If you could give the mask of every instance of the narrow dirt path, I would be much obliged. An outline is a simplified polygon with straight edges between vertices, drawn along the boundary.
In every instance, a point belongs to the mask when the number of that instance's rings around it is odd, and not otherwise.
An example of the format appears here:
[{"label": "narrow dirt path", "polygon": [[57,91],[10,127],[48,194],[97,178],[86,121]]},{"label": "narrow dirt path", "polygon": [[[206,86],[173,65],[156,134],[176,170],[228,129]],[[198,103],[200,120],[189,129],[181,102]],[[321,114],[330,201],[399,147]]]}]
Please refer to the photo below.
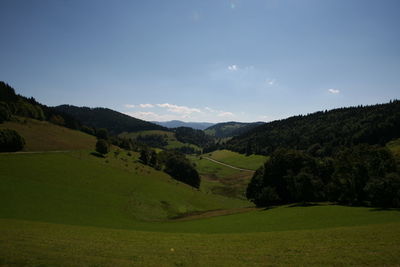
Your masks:
[{"label": "narrow dirt path", "polygon": [[202,157],[204,158],[211,161],[224,166],[234,169],[243,171],[254,172],[252,173],[256,172],[254,170],[239,168],[225,163],[215,160],[211,158],[206,157]]},{"label": "narrow dirt path", "polygon": [[249,212],[257,210],[262,210],[262,208],[250,207],[246,207],[242,208],[239,208],[223,210],[214,210],[201,212],[197,212],[186,214],[184,214],[179,217],[173,219],[170,221],[184,221],[200,219],[215,217],[222,216],[237,214],[242,213]]}]

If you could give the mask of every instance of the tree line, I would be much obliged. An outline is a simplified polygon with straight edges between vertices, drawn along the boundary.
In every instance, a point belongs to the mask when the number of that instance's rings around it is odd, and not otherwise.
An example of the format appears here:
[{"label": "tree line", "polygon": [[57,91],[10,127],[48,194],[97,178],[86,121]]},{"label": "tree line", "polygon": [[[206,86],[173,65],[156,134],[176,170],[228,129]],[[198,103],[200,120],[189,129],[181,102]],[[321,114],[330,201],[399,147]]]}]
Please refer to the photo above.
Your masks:
[{"label": "tree line", "polygon": [[393,155],[387,148],[376,145],[361,144],[351,147],[339,147],[331,157],[321,157],[306,151],[287,149],[279,149],[274,152],[264,166],[257,170],[247,188],[246,197],[258,206],[267,206],[301,202],[331,201],[348,205],[361,205],[387,207],[400,207],[400,170]]},{"label": "tree line", "polygon": [[373,145],[374,144],[384,145],[389,141],[400,136],[400,101],[394,100],[389,103],[367,106],[362,106],[336,109],[329,111],[322,111],[306,115],[301,115],[282,120],[274,121],[257,127],[239,136],[233,138],[227,142],[225,148],[245,154],[259,154],[268,155],[280,148],[303,150],[314,148],[321,155],[327,156],[333,154],[338,147],[343,146],[351,146],[364,143]]}]

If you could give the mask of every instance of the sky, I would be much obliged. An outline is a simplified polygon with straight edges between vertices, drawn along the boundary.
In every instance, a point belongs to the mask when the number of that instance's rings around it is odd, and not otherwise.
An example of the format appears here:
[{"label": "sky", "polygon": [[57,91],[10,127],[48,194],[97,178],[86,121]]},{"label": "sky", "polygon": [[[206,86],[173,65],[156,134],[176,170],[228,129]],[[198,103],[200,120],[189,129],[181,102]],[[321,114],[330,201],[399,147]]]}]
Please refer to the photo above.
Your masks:
[{"label": "sky", "polygon": [[33,96],[41,103],[52,106],[63,104],[94,107],[107,107],[144,120],[157,121],[174,120],[211,122],[234,121],[270,121],[300,114],[341,107],[381,103],[400,98],[400,1],[394,0],[155,0],[0,0],[0,79],[14,87],[19,94],[29,97]]}]

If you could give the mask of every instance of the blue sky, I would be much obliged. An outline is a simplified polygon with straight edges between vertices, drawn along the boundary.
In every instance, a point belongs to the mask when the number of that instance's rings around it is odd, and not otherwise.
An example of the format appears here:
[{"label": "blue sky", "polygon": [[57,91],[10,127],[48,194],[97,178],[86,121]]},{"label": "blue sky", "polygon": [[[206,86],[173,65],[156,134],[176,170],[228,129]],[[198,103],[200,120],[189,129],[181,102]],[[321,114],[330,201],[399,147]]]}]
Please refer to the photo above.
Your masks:
[{"label": "blue sky", "polygon": [[338,107],[380,103],[400,98],[400,0],[364,0],[167,0],[108,0],[0,0],[0,79],[10,84],[22,95],[30,96],[47,105],[71,104],[80,106],[107,107],[147,120],[222,121],[266,121]]}]

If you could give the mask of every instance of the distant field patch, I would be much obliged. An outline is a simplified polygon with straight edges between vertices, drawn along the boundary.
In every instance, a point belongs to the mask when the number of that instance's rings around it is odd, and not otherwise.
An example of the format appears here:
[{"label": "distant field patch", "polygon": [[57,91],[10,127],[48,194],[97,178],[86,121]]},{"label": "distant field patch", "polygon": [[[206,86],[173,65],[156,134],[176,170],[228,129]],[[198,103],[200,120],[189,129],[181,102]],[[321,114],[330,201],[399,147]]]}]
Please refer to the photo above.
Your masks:
[{"label": "distant field patch", "polygon": [[218,161],[240,168],[248,169],[252,170],[256,170],[263,165],[268,158],[268,157],[260,155],[252,155],[248,156],[231,151],[227,150],[218,150],[211,153],[206,154],[203,156],[206,156]]}]

